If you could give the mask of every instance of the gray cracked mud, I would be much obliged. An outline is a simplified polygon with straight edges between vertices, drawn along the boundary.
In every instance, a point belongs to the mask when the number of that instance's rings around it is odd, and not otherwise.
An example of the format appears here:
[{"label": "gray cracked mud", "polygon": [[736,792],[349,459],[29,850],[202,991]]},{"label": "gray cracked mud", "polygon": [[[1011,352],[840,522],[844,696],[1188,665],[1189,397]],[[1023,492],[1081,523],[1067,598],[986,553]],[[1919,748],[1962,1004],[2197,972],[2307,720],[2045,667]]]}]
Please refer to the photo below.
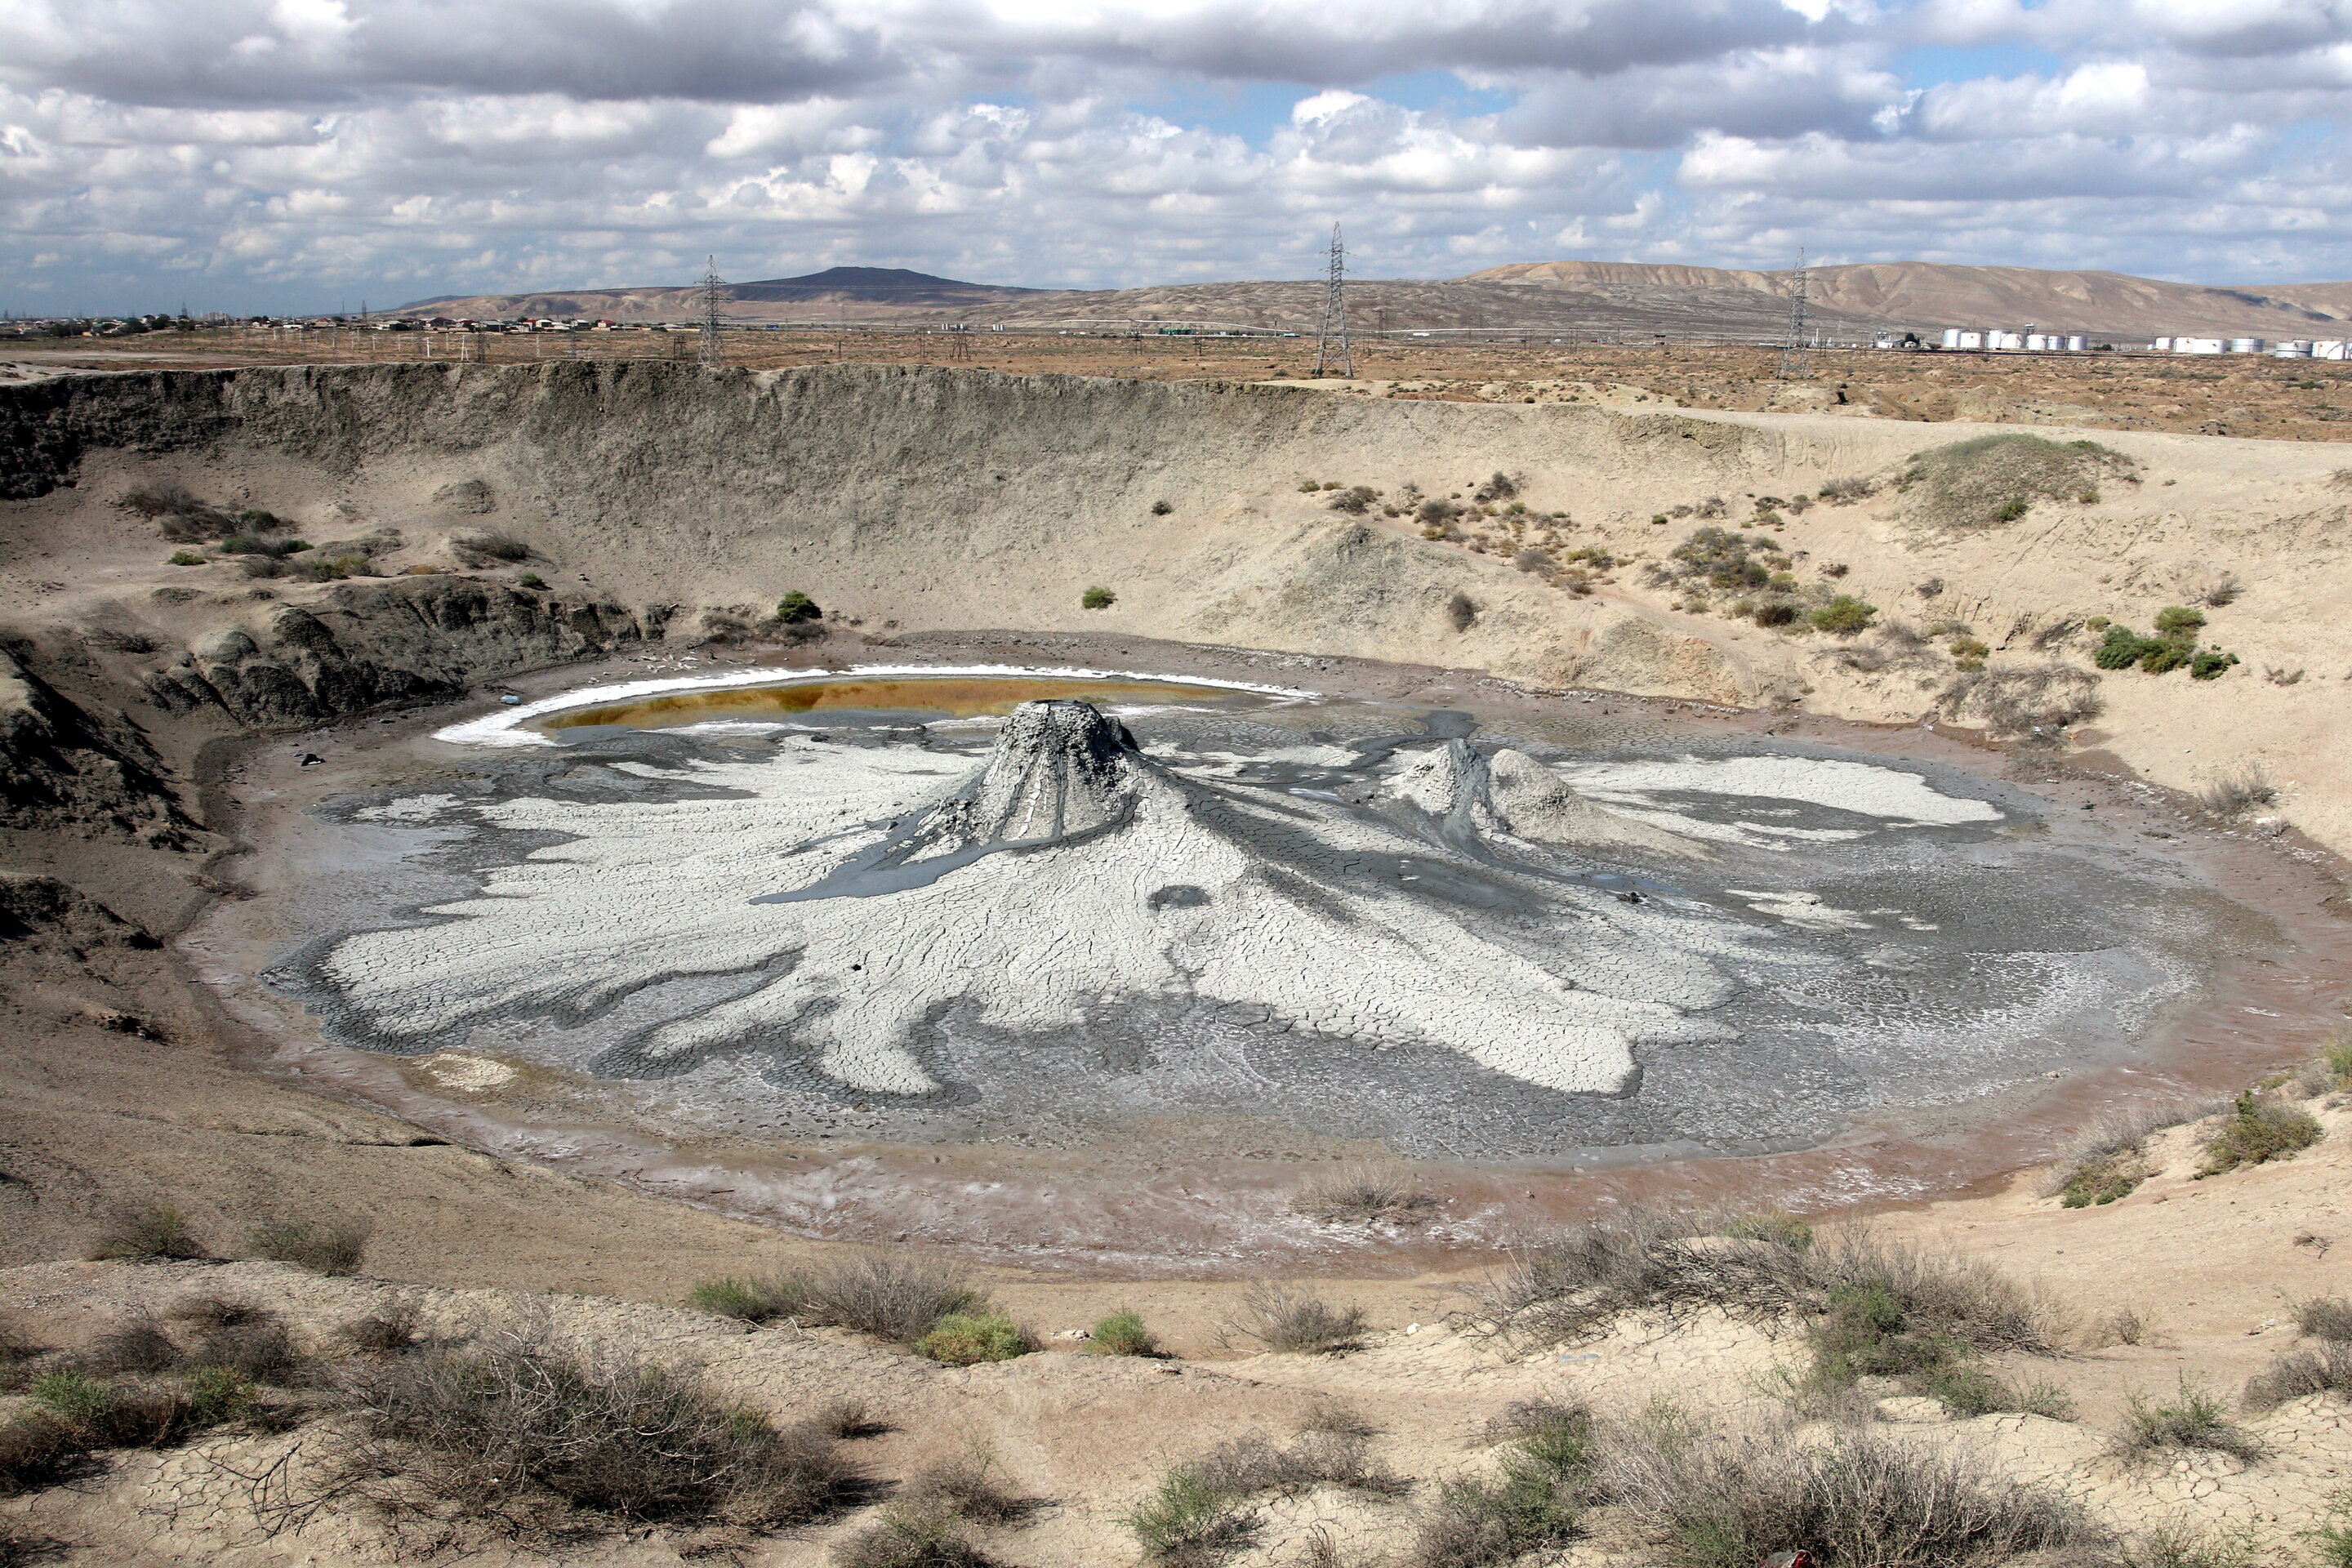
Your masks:
[{"label": "gray cracked mud", "polygon": [[1818,1142],[1867,1107],[1948,1103],[2106,1048],[2187,989],[2220,939],[2213,903],[2167,864],[2105,865],[2032,837],[2031,798],[1922,768],[1798,752],[1597,756],[1475,740],[1475,724],[1437,715],[1413,733],[1300,734],[1245,717],[1179,713],[1142,718],[1143,742],[1084,701],[1025,703],[987,741],[964,725],[785,733],[756,749],[656,732],[598,737],[551,758],[501,759],[462,787],[340,803],[341,821],[420,836],[415,858],[462,881],[462,897],[376,913],[291,954],[268,975],[347,1044],[405,1054],[462,1047],[609,1079],[664,1080],[675,1104],[709,1126],[795,1136],[856,1125],[894,1138],[1081,1145],[1168,1114],[1277,1117],[1315,1133],[1380,1139],[1404,1152],[1472,1158],[1759,1151]]}]

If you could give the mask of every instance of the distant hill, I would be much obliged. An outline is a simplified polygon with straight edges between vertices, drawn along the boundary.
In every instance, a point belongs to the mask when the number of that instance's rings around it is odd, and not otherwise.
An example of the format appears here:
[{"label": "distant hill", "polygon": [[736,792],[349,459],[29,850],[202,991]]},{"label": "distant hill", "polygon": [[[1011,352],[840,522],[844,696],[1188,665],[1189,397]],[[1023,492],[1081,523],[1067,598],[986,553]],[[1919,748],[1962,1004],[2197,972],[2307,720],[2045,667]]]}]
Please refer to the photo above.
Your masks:
[{"label": "distant hill", "polygon": [[[722,290],[728,320],[739,321],[828,319],[846,313],[857,321],[997,305],[1042,291],[1030,289],[964,282],[902,268],[837,267],[808,275],[726,285]],[[439,315],[480,319],[593,317],[626,321],[684,321],[698,316],[701,307],[699,284],[435,297],[399,307],[395,314],[430,310]]]},{"label": "distant hill", "polygon": [[[1809,272],[1810,317],[1818,328],[1848,341],[1891,327],[1929,332],[1947,327],[2036,327],[2126,340],[2165,334],[2244,335],[2275,339],[2352,336],[2352,282],[2226,287],[2170,283],[2117,273],[1895,262],[1815,268]],[[1656,335],[1774,341],[1784,332],[1793,273],[1628,262],[1559,261],[1505,265],[1449,280],[1351,279],[1350,320],[1359,329],[1401,331],[1486,330],[1638,342]],[[962,281],[901,268],[838,267],[803,276],[728,284],[724,314],[733,323],[921,322],[1205,325],[1312,331],[1322,308],[1322,284],[1310,279],[1229,281],[1108,290],[1045,289]],[[479,319],[543,317],[688,321],[701,310],[698,286],[667,286],[435,298],[400,309]]]},{"label": "distant hill", "polygon": [[[1892,261],[1810,268],[1808,299],[1815,307],[1836,314],[1914,328],[2035,326],[2087,333],[2126,336],[2211,333],[2290,338],[2345,334],[2352,314],[2352,284],[2210,286],[2171,283],[2108,271],[2070,271]],[[1455,281],[1587,291],[1613,289],[1747,290],[1787,300],[1795,272],[1732,270],[1659,264],[1562,261],[1503,266],[1471,274]]]}]

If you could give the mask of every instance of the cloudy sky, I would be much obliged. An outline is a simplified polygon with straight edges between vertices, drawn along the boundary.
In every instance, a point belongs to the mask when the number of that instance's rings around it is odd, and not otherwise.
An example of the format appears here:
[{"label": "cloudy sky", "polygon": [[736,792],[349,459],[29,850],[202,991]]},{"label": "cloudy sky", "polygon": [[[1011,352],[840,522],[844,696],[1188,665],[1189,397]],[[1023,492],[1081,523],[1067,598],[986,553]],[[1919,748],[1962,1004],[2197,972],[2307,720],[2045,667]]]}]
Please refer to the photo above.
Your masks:
[{"label": "cloudy sky", "polygon": [[736,280],[793,275],[840,263],[905,266],[979,280],[1072,288],[1309,274],[1329,222],[1344,219],[1360,274],[1442,278],[1507,261],[1588,257],[1780,268],[1802,244],[1820,260],[1910,258],[2121,270],[2213,283],[2352,278],[2346,117],[2352,105],[2352,0],[0,0],[0,305],[18,311],[315,309],[490,289],[688,280],[709,251]]}]

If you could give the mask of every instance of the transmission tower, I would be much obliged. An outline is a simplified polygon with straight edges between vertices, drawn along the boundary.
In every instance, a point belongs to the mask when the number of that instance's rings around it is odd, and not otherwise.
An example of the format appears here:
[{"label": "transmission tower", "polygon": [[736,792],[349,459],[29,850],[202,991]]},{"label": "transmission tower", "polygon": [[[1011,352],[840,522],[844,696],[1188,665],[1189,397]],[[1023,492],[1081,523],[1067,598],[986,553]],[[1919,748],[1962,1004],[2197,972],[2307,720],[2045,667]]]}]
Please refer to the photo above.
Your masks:
[{"label": "transmission tower", "polygon": [[1337,369],[1339,374],[1352,380],[1352,358],[1347,326],[1344,296],[1344,248],[1339,223],[1334,222],[1329,247],[1327,287],[1319,333],[1315,374],[1318,378],[1327,374],[1327,366]]},{"label": "transmission tower", "polygon": [[1790,326],[1778,376],[1784,381],[1807,379],[1811,377],[1807,336],[1808,277],[1804,250],[1801,248],[1793,281]]},{"label": "transmission tower", "polygon": [[708,258],[707,272],[701,287],[700,338],[698,362],[702,366],[717,367],[725,365],[726,362],[720,333],[719,292],[724,281],[716,271],[715,255]]}]

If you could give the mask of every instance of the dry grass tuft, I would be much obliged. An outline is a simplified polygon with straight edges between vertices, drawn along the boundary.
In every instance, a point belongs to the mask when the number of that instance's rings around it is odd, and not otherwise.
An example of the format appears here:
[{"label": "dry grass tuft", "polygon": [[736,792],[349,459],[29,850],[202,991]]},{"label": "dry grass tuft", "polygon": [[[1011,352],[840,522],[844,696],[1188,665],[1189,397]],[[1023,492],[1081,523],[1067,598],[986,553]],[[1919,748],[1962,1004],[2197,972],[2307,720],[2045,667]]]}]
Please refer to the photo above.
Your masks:
[{"label": "dry grass tuft", "polygon": [[2260,1437],[2228,1420],[2226,1405],[2183,1373],[2174,1399],[2155,1402],[2136,1392],[2129,1395],[2126,1423],[2114,1440],[2113,1450],[2121,1458],[2147,1459],[2192,1450],[2216,1452],[2252,1461],[2267,1451]]},{"label": "dry grass tuft", "polygon": [[1260,1435],[1233,1439],[1165,1472],[1151,1493],[1124,1519],[1148,1562],[1192,1567],[1213,1563],[1247,1542],[1258,1521],[1253,1500],[1266,1494],[1297,1498],[1326,1485],[1375,1497],[1394,1497],[1409,1489],[1411,1483],[1374,1459],[1360,1436],[1307,1431],[1287,1447],[1278,1448]]},{"label": "dry grass tuft", "polygon": [[2298,1330],[2305,1335],[2335,1343],[2352,1344],[2352,1301],[2341,1297],[2321,1297],[2300,1303],[2297,1311]]},{"label": "dry grass tuft", "polygon": [[622,1523],[653,1521],[774,1525],[819,1516],[842,1499],[849,1476],[830,1439],[805,1428],[779,1430],[763,1418],[725,1402],[692,1369],[647,1362],[619,1352],[568,1351],[524,1335],[509,1334],[475,1347],[430,1349],[359,1370],[346,1383],[356,1436],[345,1480],[393,1520],[457,1515],[518,1536],[541,1532],[570,1516]]},{"label": "dry grass tuft", "polygon": [[2279,794],[2258,765],[2248,764],[2222,775],[2196,791],[2199,806],[2215,817],[2230,821],[2276,802]]},{"label": "dry grass tuft", "polygon": [[1346,1165],[1334,1172],[1319,1174],[1302,1184],[1289,1201],[1292,1211],[1325,1224],[1417,1223],[1433,1216],[1438,1206],[1435,1197],[1422,1188],[1407,1170],[1392,1164],[1365,1163]]},{"label": "dry grass tuft", "polygon": [[2061,442],[2021,433],[1976,437],[1916,453],[1895,483],[1906,497],[1903,512],[1912,521],[1940,529],[1972,530],[1999,526],[2023,518],[2037,502],[2070,500],[2095,488],[2102,478],[2127,479],[2139,465],[2119,452],[2087,439]]},{"label": "dry grass tuft", "polygon": [[1928,1450],[1888,1437],[1867,1426],[1840,1428],[1820,1442],[1801,1444],[1783,1424],[1726,1432],[1660,1409],[1604,1443],[1601,1476],[1628,1514],[1664,1541],[1666,1560],[1683,1568],[1748,1568],[1798,1542],[1831,1568],[1962,1568],[2088,1542],[2096,1533],[2080,1506],[2056,1492],[2008,1478],[1965,1452]]},{"label": "dry grass tuft", "polygon": [[293,1265],[327,1277],[346,1277],[356,1274],[363,1259],[373,1227],[362,1223],[332,1221],[289,1221],[264,1225],[254,1233],[248,1249],[255,1258]]},{"label": "dry grass tuft", "polygon": [[2316,1348],[2290,1352],[2277,1358],[2267,1371],[2248,1381],[2242,1400],[2248,1410],[2265,1411],[2297,1398],[2321,1394],[2352,1395],[2352,1343],[2327,1340]]},{"label": "dry grass tuft", "polygon": [[761,1278],[730,1278],[699,1283],[688,1294],[689,1306],[756,1323],[786,1318],[805,1326],[839,1326],[857,1330],[893,1342],[910,1343],[921,1339],[949,1315],[983,1313],[989,1305],[962,1267],[935,1258],[879,1253],[859,1253],[802,1271]]},{"label": "dry grass tuft", "polygon": [[2128,1109],[2102,1115],[2071,1141],[2040,1183],[2039,1196],[2062,1198],[2068,1208],[2107,1204],[2126,1195],[2154,1173],[2145,1159],[2147,1140],[2158,1132],[2210,1117],[2230,1109],[2227,1100],[2209,1100]]},{"label": "dry grass tuft", "polygon": [[95,1260],[144,1261],[176,1258],[202,1258],[208,1254],[195,1238],[182,1210],[166,1203],[129,1206],[115,1213],[96,1237],[87,1256]]},{"label": "dry grass tuft", "polygon": [[1335,1307],[1322,1298],[1282,1283],[1258,1280],[1245,1289],[1234,1316],[1223,1326],[1219,1337],[1226,1343],[1251,1340],[1269,1351],[1290,1353],[1330,1353],[1357,1347],[1364,1331],[1364,1313],[1359,1306]]},{"label": "dry grass tuft", "polygon": [[1989,733],[2003,736],[2055,739],[2061,731],[2097,717],[2105,708],[2095,675],[2063,663],[1962,672],[1944,688],[1939,697],[1944,710],[1955,719],[1981,718]]}]

